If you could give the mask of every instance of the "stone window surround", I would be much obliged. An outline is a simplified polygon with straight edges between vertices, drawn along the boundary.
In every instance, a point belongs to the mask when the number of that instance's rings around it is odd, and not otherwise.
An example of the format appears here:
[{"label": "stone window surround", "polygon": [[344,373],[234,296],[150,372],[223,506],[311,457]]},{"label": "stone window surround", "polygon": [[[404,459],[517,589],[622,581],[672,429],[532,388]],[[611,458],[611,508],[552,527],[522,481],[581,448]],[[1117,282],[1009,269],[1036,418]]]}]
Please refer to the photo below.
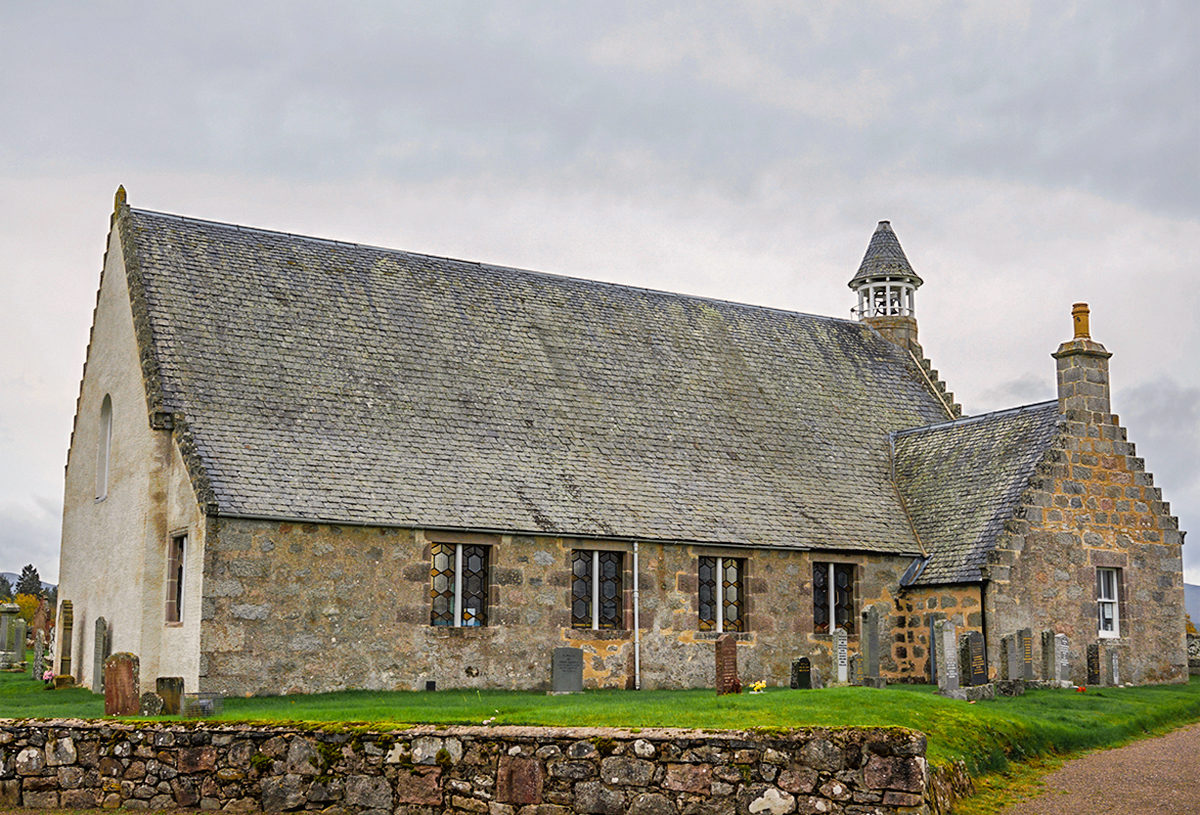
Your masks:
[{"label": "stone window surround", "polygon": [[[595,632],[606,631],[624,631],[625,609],[626,563],[625,551],[621,549],[590,547],[571,548],[571,576],[569,594],[569,605],[572,615],[572,629]],[[618,558],[618,566],[615,580],[617,588],[617,607],[614,625],[605,625],[600,618],[601,611],[600,596],[602,584],[609,581],[595,579],[599,562],[603,554],[616,554]],[[587,579],[590,583],[590,609],[591,621],[589,625],[576,624],[574,615],[575,589],[576,581],[580,579],[574,572],[575,558],[580,552],[590,556]]]},{"label": "stone window surround", "polygon": [[112,414],[112,402],[111,395],[106,393],[102,400],[99,417],[96,472],[95,497],[97,502],[107,499],[111,465],[113,419]]},{"label": "stone window surround", "polygon": [[[1096,567],[1096,590],[1098,637],[1104,639],[1114,639],[1120,637],[1121,605],[1120,601],[1122,581],[1122,569],[1114,567]],[[1106,607],[1110,607],[1112,624],[1111,631],[1104,628],[1105,613]]]},{"label": "stone window surround", "polygon": [[[750,561],[743,552],[708,551],[699,553],[695,561],[697,585],[696,599],[697,629],[700,634],[718,635],[722,633],[744,634],[750,631],[748,615],[750,605],[746,590],[748,583],[748,575],[747,571]],[[700,615],[700,583],[699,566],[702,558],[714,558],[717,562],[717,574],[723,575],[726,561],[735,561],[737,571],[738,609],[741,627],[727,630],[724,624],[724,600],[722,588],[723,580],[719,579],[715,582],[716,594],[715,601],[716,617],[709,624],[709,628],[702,628],[705,621]]]},{"label": "stone window surround", "polygon": [[166,591],[164,617],[164,624],[168,627],[179,627],[183,625],[183,604],[185,593],[186,576],[185,569],[189,531],[186,527],[168,533],[165,563],[166,569],[164,582]]},{"label": "stone window surround", "polygon": [[[425,530],[423,536],[426,544],[432,547],[438,545],[454,545],[461,552],[461,546],[468,545],[484,546],[488,548],[488,556],[485,568],[486,572],[485,609],[489,616],[496,603],[498,592],[495,576],[495,558],[493,554],[496,548],[501,542],[501,536],[497,535],[481,533]],[[452,631],[459,633],[465,633],[488,627],[486,623],[482,626],[440,625],[433,625],[432,604],[433,599],[432,584],[430,582],[429,607],[429,628],[445,633]],[[432,569],[432,559],[430,563]]]},{"label": "stone window surround", "polygon": [[[858,636],[858,631],[855,622],[858,618],[857,607],[857,599],[860,595],[858,583],[861,569],[857,563],[849,561],[839,561],[835,560],[823,561],[812,560],[813,569],[819,566],[825,566],[830,570],[838,566],[850,567],[851,575],[849,593],[849,627],[845,629],[848,636]],[[833,632],[838,627],[832,624],[828,631],[817,631],[814,613],[813,624],[813,634],[818,637],[832,638]],[[829,600],[829,618],[831,623],[836,622],[835,609],[835,595],[830,591]],[[816,588],[814,584],[811,592],[815,608]],[[828,585],[833,586],[833,575],[829,574]]]}]

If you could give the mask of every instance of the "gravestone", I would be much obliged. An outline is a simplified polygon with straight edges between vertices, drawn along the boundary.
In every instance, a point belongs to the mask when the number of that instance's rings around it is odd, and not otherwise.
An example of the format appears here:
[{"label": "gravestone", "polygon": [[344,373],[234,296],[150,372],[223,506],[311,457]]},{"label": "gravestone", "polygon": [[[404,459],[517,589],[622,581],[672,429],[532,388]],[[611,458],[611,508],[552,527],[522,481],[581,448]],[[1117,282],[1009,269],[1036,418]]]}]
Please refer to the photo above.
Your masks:
[{"label": "gravestone", "polygon": [[552,659],[552,693],[573,693],[582,692],[583,653],[582,649],[571,647],[558,647],[553,650]]},{"label": "gravestone", "polygon": [[156,691],[163,701],[163,713],[169,715],[179,715],[181,711],[181,699],[184,689],[184,681],[182,677],[157,677],[156,682]]},{"label": "gravestone", "polygon": [[164,701],[158,693],[148,691],[142,694],[139,699],[139,715],[144,716],[156,716],[161,715],[164,711]]},{"label": "gravestone", "polygon": [[1051,630],[1043,630],[1041,633],[1041,674],[1043,679],[1054,682],[1057,678],[1057,669],[1055,647],[1055,633]]},{"label": "gravestone", "polygon": [[791,681],[790,686],[794,689],[812,689],[812,669],[811,660],[807,657],[802,657],[791,662]]},{"label": "gravestone", "polygon": [[1086,663],[1087,669],[1087,685],[1099,685],[1101,680],[1100,675],[1100,648],[1098,643],[1089,643],[1087,647]]},{"label": "gravestone", "polygon": [[23,668],[26,654],[26,641],[27,633],[26,624],[23,619],[18,618],[15,625],[15,662]]},{"label": "gravestone", "polygon": [[1032,630],[1028,628],[1024,628],[1017,633],[1020,661],[1020,669],[1019,678],[1030,680],[1034,680],[1033,642]]},{"label": "gravestone", "polygon": [[985,643],[983,635],[979,632],[969,631],[962,637],[960,670],[964,683],[969,686],[980,686],[988,683],[988,675]]},{"label": "gravestone", "polygon": [[811,666],[811,681],[813,689],[820,689],[824,687],[819,667],[819,666],[815,664]]},{"label": "gravestone", "polygon": [[46,649],[45,636],[44,632],[39,631],[35,633],[34,640],[33,677],[38,680],[41,680],[46,670]]},{"label": "gravestone", "polygon": [[741,692],[741,684],[738,677],[737,662],[737,642],[734,634],[726,633],[719,636],[716,642],[715,654],[716,658],[716,690],[718,695],[722,695]]},{"label": "gravestone", "polygon": [[1107,684],[1114,686],[1118,686],[1121,684],[1120,680],[1118,660],[1118,653],[1116,649],[1111,649],[1107,651],[1106,669],[1107,667]]},{"label": "gravestone", "polygon": [[110,656],[104,663],[105,681],[105,715],[129,716],[138,714],[140,710],[139,689],[140,682],[138,657],[131,653],[119,652]]},{"label": "gravestone", "polygon": [[61,632],[61,646],[59,675],[71,675],[72,667],[71,649],[73,636],[73,605],[71,601],[65,599],[61,604],[59,619],[59,628]]},{"label": "gravestone", "polygon": [[95,622],[93,653],[93,693],[104,693],[104,662],[110,654],[108,626],[105,617],[99,616]]},{"label": "gravestone", "polygon": [[938,675],[938,684],[940,692],[949,692],[958,690],[959,686],[958,654],[956,628],[953,622],[946,620],[939,620],[935,626],[935,642],[936,658],[939,666]]},{"label": "gravestone", "polygon": [[940,615],[931,614],[928,621],[929,628],[928,637],[929,646],[928,651],[929,678],[931,684],[937,684],[938,680],[937,674],[938,666],[936,655],[936,624],[941,619]]},{"label": "gravestone", "polygon": [[15,623],[18,618],[20,608],[15,604],[6,603],[0,606],[0,669],[6,669],[15,665],[17,661],[16,647],[11,643],[15,640]]},{"label": "gravestone", "polygon": [[833,646],[834,650],[833,659],[835,667],[837,682],[844,684],[848,679],[848,657],[847,634],[844,629],[836,628],[833,634]]},{"label": "gravestone", "polygon": [[45,598],[40,598],[37,608],[34,613],[30,627],[35,639],[38,631],[42,632],[44,637],[44,643],[48,644],[50,640],[49,635],[50,624],[49,623],[50,613],[48,600]]},{"label": "gravestone", "polygon": [[1064,634],[1056,634],[1054,640],[1054,644],[1056,667],[1056,678],[1061,682],[1070,681],[1069,650],[1069,638]]},{"label": "gravestone", "polygon": [[864,655],[865,675],[869,677],[879,677],[880,670],[879,611],[872,605],[862,615],[863,626],[862,631],[862,650]]},{"label": "gravestone", "polygon": [[1018,638],[1014,633],[1001,638],[1001,662],[1004,672],[1003,679],[1014,680],[1021,677],[1020,656]]},{"label": "gravestone", "polygon": [[848,666],[848,683],[851,685],[859,685],[861,681],[862,671],[861,672],[862,660],[861,654],[856,653],[850,656]]}]

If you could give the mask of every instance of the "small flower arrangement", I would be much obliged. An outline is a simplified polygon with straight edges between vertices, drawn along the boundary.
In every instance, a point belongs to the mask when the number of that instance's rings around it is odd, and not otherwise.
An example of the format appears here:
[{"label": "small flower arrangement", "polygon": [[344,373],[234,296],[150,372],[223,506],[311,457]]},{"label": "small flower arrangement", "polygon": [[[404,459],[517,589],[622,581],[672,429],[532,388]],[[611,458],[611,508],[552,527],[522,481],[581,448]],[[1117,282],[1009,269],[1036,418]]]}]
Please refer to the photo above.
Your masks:
[{"label": "small flower arrangement", "polygon": [[750,693],[755,694],[759,694],[764,692],[766,685],[765,680],[758,680],[751,685]]},{"label": "small flower arrangement", "polygon": [[52,669],[48,669],[43,672],[41,679],[47,688],[52,688],[53,686],[54,673]]}]

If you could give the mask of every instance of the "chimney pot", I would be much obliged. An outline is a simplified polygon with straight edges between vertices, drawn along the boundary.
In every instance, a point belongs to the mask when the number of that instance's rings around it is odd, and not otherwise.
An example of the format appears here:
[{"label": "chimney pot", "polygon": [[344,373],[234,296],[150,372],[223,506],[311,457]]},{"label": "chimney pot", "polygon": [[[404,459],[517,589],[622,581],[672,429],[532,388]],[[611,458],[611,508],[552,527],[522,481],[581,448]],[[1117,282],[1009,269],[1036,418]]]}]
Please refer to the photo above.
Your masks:
[{"label": "chimney pot", "polygon": [[1090,311],[1087,303],[1073,303],[1072,313],[1074,324],[1074,339],[1090,339],[1090,330],[1089,319]]}]

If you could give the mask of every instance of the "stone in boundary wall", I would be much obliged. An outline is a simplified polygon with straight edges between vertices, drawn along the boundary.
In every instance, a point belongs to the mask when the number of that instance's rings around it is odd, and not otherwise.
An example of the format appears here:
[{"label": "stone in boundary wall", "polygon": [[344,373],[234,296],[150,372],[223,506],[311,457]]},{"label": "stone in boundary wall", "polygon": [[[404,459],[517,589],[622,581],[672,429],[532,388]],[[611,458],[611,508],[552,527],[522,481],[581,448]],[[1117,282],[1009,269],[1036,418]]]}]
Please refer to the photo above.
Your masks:
[{"label": "stone in boundary wall", "polygon": [[497,815],[569,815],[574,812],[707,813],[852,812],[873,815],[947,812],[955,796],[970,788],[960,766],[931,773],[926,764],[924,735],[900,728],[816,729],[775,732],[504,727],[417,727],[396,732],[306,731],[293,728],[206,723],[133,724],[76,720],[0,720],[0,803],[1,807],[165,809],[181,808],[238,812],[299,810],[390,815],[445,813],[493,813]]}]

